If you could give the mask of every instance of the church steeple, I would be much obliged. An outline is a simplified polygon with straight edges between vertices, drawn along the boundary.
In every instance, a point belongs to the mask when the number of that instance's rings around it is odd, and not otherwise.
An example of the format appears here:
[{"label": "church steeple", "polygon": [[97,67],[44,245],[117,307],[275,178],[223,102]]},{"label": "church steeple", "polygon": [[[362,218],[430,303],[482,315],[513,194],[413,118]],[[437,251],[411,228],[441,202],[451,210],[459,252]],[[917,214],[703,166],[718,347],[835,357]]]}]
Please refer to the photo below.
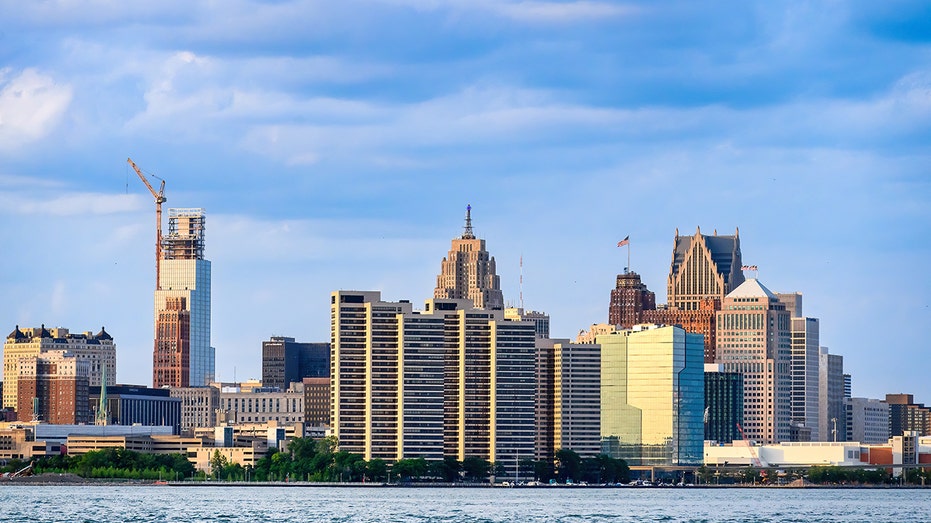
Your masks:
[{"label": "church steeple", "polygon": [[471,207],[470,203],[467,207],[465,222],[464,232],[461,239],[475,239],[472,227],[471,218]]}]

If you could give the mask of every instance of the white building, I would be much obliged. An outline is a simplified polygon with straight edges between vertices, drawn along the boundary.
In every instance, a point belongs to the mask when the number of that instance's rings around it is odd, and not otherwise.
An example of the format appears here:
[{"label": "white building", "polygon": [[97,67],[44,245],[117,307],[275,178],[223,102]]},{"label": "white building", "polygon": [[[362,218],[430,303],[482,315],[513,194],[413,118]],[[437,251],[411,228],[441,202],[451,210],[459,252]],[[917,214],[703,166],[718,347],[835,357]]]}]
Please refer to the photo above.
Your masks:
[{"label": "white building", "polygon": [[856,441],[873,444],[887,442],[890,436],[889,427],[889,405],[881,400],[869,398],[845,398],[846,416],[845,422],[847,427],[846,436],[848,441]]}]

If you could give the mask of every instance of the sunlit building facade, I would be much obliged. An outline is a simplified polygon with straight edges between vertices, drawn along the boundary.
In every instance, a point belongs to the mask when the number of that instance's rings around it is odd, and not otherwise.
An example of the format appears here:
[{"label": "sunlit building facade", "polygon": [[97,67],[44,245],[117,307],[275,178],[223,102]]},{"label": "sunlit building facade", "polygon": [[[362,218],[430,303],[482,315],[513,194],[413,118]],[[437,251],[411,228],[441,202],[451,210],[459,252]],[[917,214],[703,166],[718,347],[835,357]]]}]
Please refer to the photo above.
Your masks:
[{"label": "sunlit building facade", "polygon": [[630,465],[677,465],[698,464],[702,463],[704,393],[703,340],[701,335],[689,333],[677,326],[638,325],[631,329],[597,336],[596,340],[601,347],[601,427],[602,451],[612,457],[626,459]]},{"label": "sunlit building facade", "polygon": [[486,249],[484,239],[476,238],[473,232],[471,218],[471,206],[468,205],[464,230],[460,238],[453,239],[450,251],[442,261],[441,272],[437,278],[437,285],[434,291],[434,297],[440,299],[470,299],[475,307],[489,309],[504,309],[504,300],[500,285],[500,279],[496,272],[495,260]]}]

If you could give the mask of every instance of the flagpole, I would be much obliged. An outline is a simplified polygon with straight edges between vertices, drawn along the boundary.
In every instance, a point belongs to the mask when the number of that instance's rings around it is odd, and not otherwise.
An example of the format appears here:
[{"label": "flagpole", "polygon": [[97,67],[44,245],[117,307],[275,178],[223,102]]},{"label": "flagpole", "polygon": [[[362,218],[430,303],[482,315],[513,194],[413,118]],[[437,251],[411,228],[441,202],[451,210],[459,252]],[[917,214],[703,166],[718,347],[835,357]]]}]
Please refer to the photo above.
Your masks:
[{"label": "flagpole", "polygon": [[630,243],[629,240],[627,244],[628,250],[627,248],[628,252],[627,261],[628,261],[627,270],[628,273],[633,271],[632,270],[630,264]]}]

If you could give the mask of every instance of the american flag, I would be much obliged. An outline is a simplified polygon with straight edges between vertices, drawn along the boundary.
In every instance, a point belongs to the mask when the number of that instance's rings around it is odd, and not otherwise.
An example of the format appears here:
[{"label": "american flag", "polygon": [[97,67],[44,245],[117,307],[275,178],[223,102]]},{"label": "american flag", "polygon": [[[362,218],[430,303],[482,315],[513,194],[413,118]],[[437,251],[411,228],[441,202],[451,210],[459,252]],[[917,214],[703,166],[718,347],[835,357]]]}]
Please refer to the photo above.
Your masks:
[{"label": "american flag", "polygon": [[755,265],[745,265],[740,269],[743,271],[757,271],[758,267]]},{"label": "american flag", "polygon": [[629,244],[629,234],[628,236],[619,242],[618,241],[617,247],[621,247]]}]

